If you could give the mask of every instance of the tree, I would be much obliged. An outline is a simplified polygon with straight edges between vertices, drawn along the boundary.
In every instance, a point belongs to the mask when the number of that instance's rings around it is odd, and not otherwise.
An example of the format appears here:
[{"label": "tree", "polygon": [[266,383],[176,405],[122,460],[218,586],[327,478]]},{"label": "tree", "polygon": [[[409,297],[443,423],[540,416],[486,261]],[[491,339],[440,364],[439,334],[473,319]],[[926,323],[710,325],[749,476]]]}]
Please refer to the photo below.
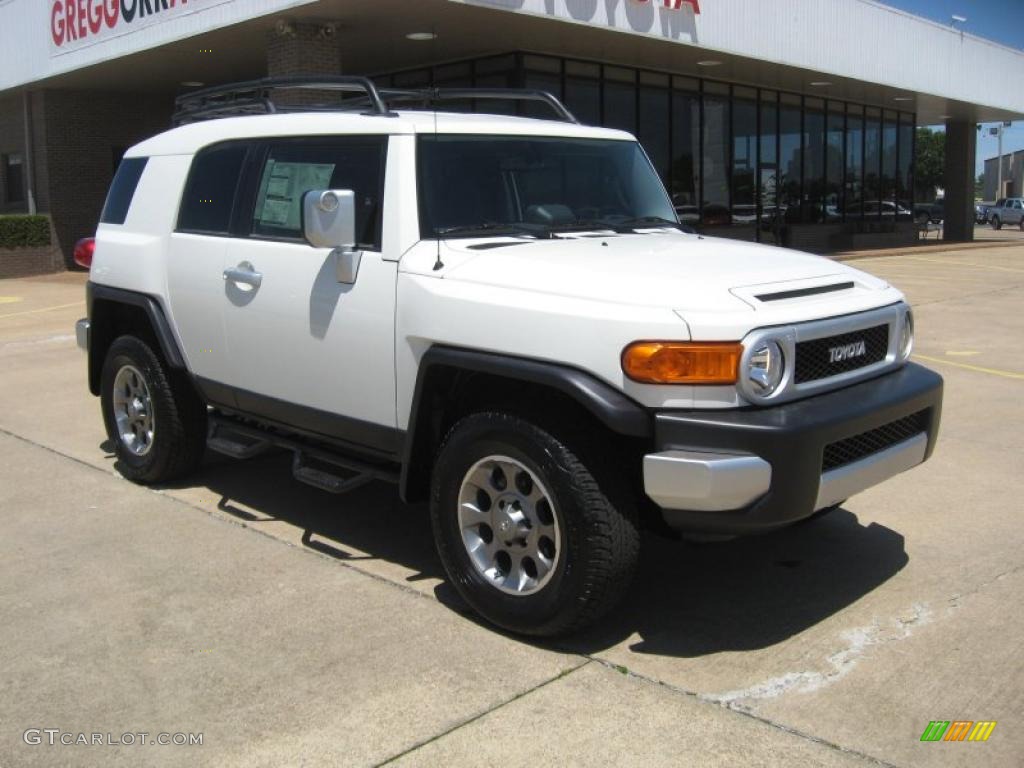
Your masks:
[{"label": "tree", "polygon": [[915,200],[929,202],[934,199],[935,188],[944,185],[945,148],[946,136],[945,131],[936,131],[926,128],[918,128],[916,136],[915,192]]}]

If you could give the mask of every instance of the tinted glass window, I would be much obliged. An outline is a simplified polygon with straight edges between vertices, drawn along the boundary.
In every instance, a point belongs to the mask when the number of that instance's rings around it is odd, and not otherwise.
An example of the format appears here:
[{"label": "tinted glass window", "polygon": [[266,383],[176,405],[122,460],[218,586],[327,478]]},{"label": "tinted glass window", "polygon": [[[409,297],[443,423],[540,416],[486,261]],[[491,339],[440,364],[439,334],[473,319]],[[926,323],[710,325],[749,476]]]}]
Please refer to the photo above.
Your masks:
[{"label": "tinted glass window", "polygon": [[669,178],[670,160],[669,107],[670,109],[669,92],[667,87],[657,87],[653,85],[642,85],[639,94],[640,121],[637,135],[662,179],[667,183]]},{"label": "tinted glass window", "polygon": [[803,144],[802,152],[803,158],[803,207],[802,220],[806,222],[820,222],[824,219],[825,153],[826,142],[825,131],[825,118],[820,101],[807,99],[804,117]]},{"label": "tinted glass window", "polygon": [[419,182],[422,237],[451,236],[472,236],[531,227],[539,229],[586,226],[597,220],[615,223],[650,216],[676,221],[663,185],[637,142],[568,138],[443,135],[426,135],[419,139]]},{"label": "tinted glass window", "polygon": [[122,160],[112,182],[100,219],[101,223],[122,225],[125,221],[136,189],[149,158],[131,158]]},{"label": "tinted glass window", "polygon": [[844,213],[847,220],[863,218],[863,200],[864,192],[863,185],[864,163],[864,121],[862,109],[850,111],[847,116],[846,159],[845,192]]},{"label": "tinted glass window", "polygon": [[779,202],[780,215],[786,222],[800,221],[801,183],[803,167],[801,149],[801,111],[799,106],[784,99],[779,113],[780,121],[779,133],[780,157]]},{"label": "tinted glass window", "polygon": [[236,192],[248,146],[241,144],[231,144],[204,149],[195,157],[183,197],[179,214],[178,229],[182,231],[217,234],[228,234]]},{"label": "tinted glass window", "polygon": [[381,199],[386,137],[349,137],[345,138],[285,143],[272,146],[265,161],[260,177],[253,217],[252,235],[302,239],[301,205],[304,194],[309,190],[320,189],[352,190],[355,194],[357,243],[360,247],[379,250],[381,242]]},{"label": "tinted glass window", "polygon": [[692,226],[700,222],[700,208],[698,199],[700,164],[700,98],[698,94],[674,89],[672,96],[672,145],[671,188],[673,204],[680,220]]},{"label": "tinted glass window", "polygon": [[703,154],[702,158],[703,180],[702,219],[704,224],[710,226],[728,225],[731,221],[729,202],[729,170],[728,166],[729,146],[729,100],[727,96],[704,95]]},{"label": "tinted glass window", "polygon": [[[758,157],[758,103],[754,94],[738,94],[733,104],[732,195],[732,209],[731,218],[732,224],[752,227],[756,224],[757,212],[756,202]],[[748,95],[752,98],[742,98]]]}]

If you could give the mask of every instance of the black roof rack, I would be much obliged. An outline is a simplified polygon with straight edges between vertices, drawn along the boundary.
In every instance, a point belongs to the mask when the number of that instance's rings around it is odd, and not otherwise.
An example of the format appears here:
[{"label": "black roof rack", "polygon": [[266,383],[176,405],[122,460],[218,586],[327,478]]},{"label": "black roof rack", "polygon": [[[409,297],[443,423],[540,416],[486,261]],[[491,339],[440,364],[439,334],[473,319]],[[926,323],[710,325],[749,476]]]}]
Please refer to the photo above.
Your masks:
[{"label": "black roof rack", "polygon": [[[559,120],[572,123],[579,122],[559,100],[548,92],[537,90],[498,88],[471,88],[379,89],[369,78],[358,76],[329,76],[299,75],[247,81],[197,90],[177,97],[172,122],[174,126],[223,117],[291,112],[330,111],[359,111],[363,114],[392,117],[396,114],[389,109],[390,103],[417,103],[424,109],[443,101],[474,99],[493,100],[534,101],[548,105]],[[272,96],[277,90],[293,90],[336,91],[339,99],[331,103],[309,104],[291,104],[275,102]]]}]

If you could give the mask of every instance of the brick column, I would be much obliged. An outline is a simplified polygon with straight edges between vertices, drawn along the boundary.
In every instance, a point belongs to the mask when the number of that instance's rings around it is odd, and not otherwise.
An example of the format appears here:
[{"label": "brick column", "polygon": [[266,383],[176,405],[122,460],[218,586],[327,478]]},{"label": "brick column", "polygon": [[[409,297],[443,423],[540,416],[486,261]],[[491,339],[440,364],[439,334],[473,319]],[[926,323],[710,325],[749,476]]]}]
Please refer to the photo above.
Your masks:
[{"label": "brick column", "polygon": [[[328,22],[310,23],[281,19],[268,34],[267,45],[267,73],[270,77],[311,74],[323,74],[336,75],[341,73],[341,41],[336,25]],[[332,98],[330,93],[311,91],[282,94],[276,100],[291,104],[307,104],[323,102]]]},{"label": "brick column", "polygon": [[975,218],[974,209],[975,164],[977,129],[973,122],[951,120],[946,123],[946,138],[944,180],[945,192],[943,236],[945,240],[956,241],[971,241],[974,237]]}]

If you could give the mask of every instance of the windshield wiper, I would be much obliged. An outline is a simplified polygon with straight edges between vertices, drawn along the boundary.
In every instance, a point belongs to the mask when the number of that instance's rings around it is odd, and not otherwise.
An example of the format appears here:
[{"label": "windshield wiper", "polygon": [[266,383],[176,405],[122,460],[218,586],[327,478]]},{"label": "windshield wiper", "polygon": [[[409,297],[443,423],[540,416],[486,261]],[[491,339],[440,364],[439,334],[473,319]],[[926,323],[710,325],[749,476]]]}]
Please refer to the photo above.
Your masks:
[{"label": "windshield wiper", "polygon": [[454,234],[463,234],[470,235],[477,233],[488,235],[508,234],[518,236],[525,236],[544,239],[553,237],[551,230],[540,225],[534,225],[506,222],[482,222],[482,223],[435,228],[435,234],[442,237]]}]

